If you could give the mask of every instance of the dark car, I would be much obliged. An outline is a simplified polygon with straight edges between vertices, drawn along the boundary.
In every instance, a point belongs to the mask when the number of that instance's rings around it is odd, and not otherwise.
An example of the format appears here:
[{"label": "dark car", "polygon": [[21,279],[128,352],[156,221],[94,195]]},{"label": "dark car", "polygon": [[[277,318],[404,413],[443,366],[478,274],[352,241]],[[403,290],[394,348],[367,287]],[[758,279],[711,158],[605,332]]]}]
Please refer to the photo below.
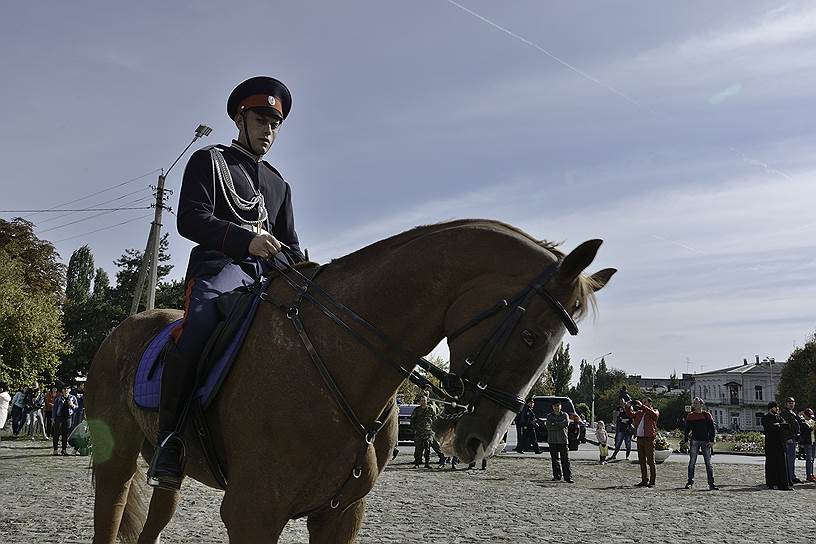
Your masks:
[{"label": "dark car", "polygon": [[576,412],[573,402],[569,397],[563,396],[549,396],[539,395],[533,397],[535,402],[533,410],[541,424],[536,430],[536,437],[539,442],[547,442],[547,431],[543,421],[548,414],[552,412],[552,405],[555,400],[561,401],[561,409],[569,415],[571,420],[568,429],[569,450],[574,451],[578,450],[579,444],[586,442],[586,426]]},{"label": "dark car", "polygon": [[414,410],[419,405],[415,404],[401,404],[398,406],[399,410],[398,421],[399,419],[398,442],[402,443],[406,442],[410,443],[414,443],[414,431],[411,425],[411,416]]}]

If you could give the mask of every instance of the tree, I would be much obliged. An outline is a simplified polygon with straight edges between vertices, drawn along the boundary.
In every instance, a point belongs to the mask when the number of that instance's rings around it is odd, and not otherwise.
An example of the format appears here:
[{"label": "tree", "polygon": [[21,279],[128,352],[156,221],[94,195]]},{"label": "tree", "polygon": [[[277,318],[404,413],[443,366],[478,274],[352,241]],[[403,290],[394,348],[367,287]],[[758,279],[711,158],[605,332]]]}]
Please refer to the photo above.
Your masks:
[{"label": "tree", "polygon": [[660,412],[660,416],[658,420],[658,427],[669,430],[680,428],[682,429],[686,418],[685,406],[691,404],[689,392],[685,392],[681,395],[673,396],[659,396],[653,399],[654,405]]},{"label": "tree", "polygon": [[83,245],[72,253],[69,263],[66,276],[66,289],[65,294],[66,304],[83,302],[88,299],[91,293],[91,284],[94,277],[94,260],[89,245]]},{"label": "tree", "polygon": [[795,348],[789,357],[787,363],[783,366],[780,377],[778,398],[784,399],[789,396],[795,397],[798,407],[812,407],[816,405],[816,333],[801,347]]},{"label": "tree", "polygon": [[596,393],[595,412],[595,419],[607,421],[607,417],[612,422],[613,411],[620,405],[619,394],[622,385],[626,385],[628,392],[633,399],[640,399],[644,396],[641,389],[635,384],[629,383],[624,379],[612,384],[604,390]]},{"label": "tree", "polygon": [[94,280],[92,297],[97,300],[106,299],[110,296],[110,282],[109,277],[106,271],[100,267],[96,269]]},{"label": "tree", "polygon": [[549,369],[549,364],[545,369],[534,384],[528,396],[545,395],[549,396],[554,395],[554,386],[552,376]]},{"label": "tree", "polygon": [[583,416],[586,420],[590,419],[591,412],[591,408],[586,402],[581,402],[575,405],[576,413]]},{"label": "tree", "polygon": [[675,368],[669,378],[670,381],[668,390],[672,390],[678,388],[679,382],[678,377]]},{"label": "tree", "polygon": [[[116,287],[113,293],[112,301],[116,306],[127,309],[125,315],[128,315],[132,300],[136,289],[143,252],[135,249],[128,249],[114,263],[119,269],[116,274]],[[170,260],[168,235],[166,232],[160,240],[157,273],[157,298],[161,285],[161,281],[172,271],[173,265],[165,264]],[[140,303],[139,311],[146,309],[147,289],[144,289]]]},{"label": "tree", "polygon": [[556,395],[566,395],[569,389],[569,385],[572,378],[573,368],[570,362],[569,345],[568,343],[565,348],[563,343],[558,346],[552,359],[548,365],[549,374],[552,378],[554,393]]},{"label": "tree", "polygon": [[[0,381],[5,381],[11,384],[22,385],[29,384],[35,380],[48,380],[53,376],[61,355],[65,352],[58,308],[54,297],[42,296],[34,296],[49,283],[35,276],[26,276],[27,266],[11,258],[7,252],[0,250]],[[34,278],[35,287],[26,283],[27,278]]]},{"label": "tree", "polygon": [[59,256],[51,242],[39,239],[33,232],[33,224],[21,218],[14,218],[11,222],[0,219],[0,250],[4,251],[8,259],[16,260],[22,275],[22,282],[28,292],[34,296],[50,296],[57,302],[62,298],[65,269],[64,265],[59,262]]},{"label": "tree", "polygon": [[586,360],[582,360],[580,366],[579,382],[578,383],[571,395],[573,402],[582,402],[591,403],[593,390],[592,375],[593,371],[592,366],[587,363]]}]

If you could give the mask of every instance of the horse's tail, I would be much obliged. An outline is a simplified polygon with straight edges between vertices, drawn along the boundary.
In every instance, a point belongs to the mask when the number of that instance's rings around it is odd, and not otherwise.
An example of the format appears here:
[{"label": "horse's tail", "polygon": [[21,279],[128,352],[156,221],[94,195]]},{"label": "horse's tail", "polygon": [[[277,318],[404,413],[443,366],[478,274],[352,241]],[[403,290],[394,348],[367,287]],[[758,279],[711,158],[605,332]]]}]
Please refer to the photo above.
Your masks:
[{"label": "horse's tail", "polygon": [[[137,470],[131,478],[127,494],[127,498],[118,530],[118,537],[123,544],[136,544],[147,518],[150,489],[146,482],[146,478],[142,471]],[[93,456],[90,465],[92,484],[96,488],[96,466]]]}]

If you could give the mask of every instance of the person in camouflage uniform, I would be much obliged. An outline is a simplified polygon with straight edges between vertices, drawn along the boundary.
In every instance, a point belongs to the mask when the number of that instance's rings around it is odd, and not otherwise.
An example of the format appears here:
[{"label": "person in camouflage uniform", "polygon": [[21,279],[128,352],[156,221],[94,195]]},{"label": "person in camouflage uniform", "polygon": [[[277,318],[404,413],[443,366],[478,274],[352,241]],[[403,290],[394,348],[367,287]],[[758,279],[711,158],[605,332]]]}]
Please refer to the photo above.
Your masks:
[{"label": "person in camouflage uniform", "polygon": [[414,410],[411,416],[411,425],[414,431],[414,441],[415,445],[414,456],[414,467],[418,468],[424,456],[424,464],[425,468],[432,468],[429,463],[431,446],[434,439],[434,435],[431,427],[438,414],[436,406],[428,404],[428,398],[424,396],[419,399],[419,405]]}]

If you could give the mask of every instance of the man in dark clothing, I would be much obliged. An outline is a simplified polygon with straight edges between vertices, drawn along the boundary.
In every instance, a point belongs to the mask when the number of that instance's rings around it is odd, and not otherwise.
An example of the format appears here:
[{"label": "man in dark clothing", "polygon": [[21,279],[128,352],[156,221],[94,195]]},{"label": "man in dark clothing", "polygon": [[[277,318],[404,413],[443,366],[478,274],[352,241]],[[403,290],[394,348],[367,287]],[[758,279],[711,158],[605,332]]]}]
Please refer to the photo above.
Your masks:
[{"label": "man in dark clothing", "polygon": [[688,480],[685,488],[689,489],[693,486],[696,462],[699,453],[702,452],[705,464],[709,490],[718,490],[714,482],[713,469],[711,460],[712,450],[716,432],[713,418],[709,412],[703,410],[704,404],[700,397],[695,397],[692,402],[692,410],[686,417],[683,442],[688,442],[690,437],[689,451]]},{"label": "man in dark clothing", "polygon": [[553,481],[557,481],[561,480],[562,476],[567,483],[575,483],[572,478],[570,462],[568,452],[568,429],[570,418],[566,412],[561,411],[561,403],[557,399],[553,404],[553,412],[547,415],[546,420],[546,426],[548,433],[548,441],[553,471]]},{"label": "man in dark clothing", "polygon": [[67,456],[67,440],[73,415],[79,406],[78,402],[75,396],[71,394],[71,386],[65,385],[62,389],[62,395],[58,397],[55,403],[53,411],[54,422],[53,437],[53,455],[57,457],[59,439],[62,439],[61,455]]},{"label": "man in dark clothing", "polygon": [[532,449],[536,454],[540,454],[541,450],[536,435],[536,428],[538,425],[538,421],[533,409],[534,407],[534,399],[530,398],[522,410],[519,415],[519,423],[522,429],[521,436],[521,440],[516,449],[518,453],[523,454],[528,449]]},{"label": "man in dark clothing", "polygon": [[766,484],[770,490],[775,486],[781,490],[791,490],[786,464],[785,441],[785,431],[788,424],[779,413],[779,406],[774,400],[768,403],[768,412],[763,416],[762,421],[765,437],[765,474]]},{"label": "man in dark clothing", "polygon": [[277,170],[262,159],[273,143],[290,110],[291,96],[284,83],[269,77],[254,77],[234,88],[227,102],[227,112],[240,133],[230,146],[219,145],[197,151],[190,158],[183,177],[178,208],[177,225],[180,234],[198,244],[191,252],[185,280],[185,310],[183,325],[174,332],[173,340],[165,351],[156,452],[148,470],[148,484],[173,490],[180,488],[184,472],[183,409],[192,394],[198,361],[205,345],[220,317],[215,301],[220,294],[254,282],[270,268],[269,259],[293,264],[304,260],[295,230],[290,187]]},{"label": "man in dark clothing", "polygon": [[789,482],[792,484],[803,482],[795,476],[795,467],[796,453],[800,432],[801,419],[795,411],[795,399],[792,397],[787,397],[785,408],[781,410],[780,415],[787,423],[787,427],[783,429],[783,436],[785,440],[786,452],[786,465]]},{"label": "man in dark clothing", "polygon": [[631,439],[633,430],[632,419],[625,411],[623,407],[618,407],[617,412],[615,426],[616,431],[615,438],[615,448],[610,460],[616,459],[617,454],[620,451],[621,445],[625,444],[626,452],[626,459],[629,459],[631,448]]}]

